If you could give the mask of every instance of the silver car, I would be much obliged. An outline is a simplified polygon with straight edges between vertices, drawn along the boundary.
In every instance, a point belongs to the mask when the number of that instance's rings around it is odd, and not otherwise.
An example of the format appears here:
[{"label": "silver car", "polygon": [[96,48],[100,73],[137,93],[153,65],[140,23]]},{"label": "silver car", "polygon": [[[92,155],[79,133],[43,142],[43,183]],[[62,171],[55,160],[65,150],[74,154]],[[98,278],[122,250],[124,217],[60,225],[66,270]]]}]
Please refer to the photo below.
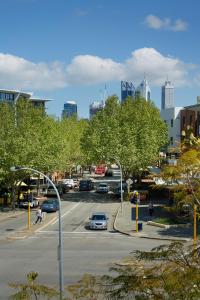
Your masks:
[{"label": "silver car", "polygon": [[105,213],[92,213],[91,217],[88,219],[90,220],[89,224],[89,228],[92,229],[107,229],[108,225],[108,218]]},{"label": "silver car", "polygon": [[96,189],[96,192],[99,193],[108,193],[109,191],[109,187],[107,183],[100,183]]}]

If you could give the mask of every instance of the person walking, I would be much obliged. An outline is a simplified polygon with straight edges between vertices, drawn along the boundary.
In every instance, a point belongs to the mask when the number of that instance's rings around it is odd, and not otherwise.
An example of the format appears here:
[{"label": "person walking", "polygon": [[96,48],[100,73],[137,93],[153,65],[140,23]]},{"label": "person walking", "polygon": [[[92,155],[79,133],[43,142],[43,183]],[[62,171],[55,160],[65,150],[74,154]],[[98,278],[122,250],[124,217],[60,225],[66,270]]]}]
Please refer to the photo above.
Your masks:
[{"label": "person walking", "polygon": [[152,217],[154,209],[152,201],[150,201],[148,207],[149,212],[149,216]]},{"label": "person walking", "polygon": [[43,216],[41,207],[39,206],[36,212],[36,216],[37,218],[35,222],[33,223],[35,224],[39,223],[37,222],[41,223],[43,218],[42,219]]}]

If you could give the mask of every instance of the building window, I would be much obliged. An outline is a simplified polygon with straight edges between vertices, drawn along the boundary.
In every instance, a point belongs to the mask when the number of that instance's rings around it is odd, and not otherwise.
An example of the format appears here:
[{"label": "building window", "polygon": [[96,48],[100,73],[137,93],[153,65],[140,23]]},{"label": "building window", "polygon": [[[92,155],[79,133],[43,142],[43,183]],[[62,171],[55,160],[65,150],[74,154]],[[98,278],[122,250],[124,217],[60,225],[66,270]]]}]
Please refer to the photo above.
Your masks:
[{"label": "building window", "polygon": [[171,119],[171,127],[173,127],[173,119]]},{"label": "building window", "polygon": [[170,144],[173,145],[173,137],[170,137]]}]

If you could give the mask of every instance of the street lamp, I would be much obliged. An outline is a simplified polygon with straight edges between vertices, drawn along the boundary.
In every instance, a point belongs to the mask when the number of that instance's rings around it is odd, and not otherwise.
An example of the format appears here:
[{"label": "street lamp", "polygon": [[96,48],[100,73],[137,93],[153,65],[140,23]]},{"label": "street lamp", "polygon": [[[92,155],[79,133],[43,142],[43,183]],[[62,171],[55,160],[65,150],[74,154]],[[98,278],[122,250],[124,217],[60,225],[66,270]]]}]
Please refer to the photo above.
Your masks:
[{"label": "street lamp", "polygon": [[9,169],[14,172],[16,171],[23,170],[28,170],[41,175],[45,177],[48,182],[52,185],[56,193],[58,199],[59,207],[59,240],[58,251],[59,269],[59,282],[60,296],[60,300],[64,299],[63,298],[63,285],[64,287],[63,280],[63,243],[62,232],[61,213],[61,203],[60,196],[56,187],[52,181],[51,182],[50,178],[41,172],[37,170],[27,167],[14,166]]},{"label": "street lamp", "polygon": [[110,157],[113,158],[119,167],[120,169],[120,187],[121,201],[121,213],[122,211],[123,197],[123,193],[122,180],[123,176],[122,171],[122,167],[120,162],[118,158],[114,157]]}]

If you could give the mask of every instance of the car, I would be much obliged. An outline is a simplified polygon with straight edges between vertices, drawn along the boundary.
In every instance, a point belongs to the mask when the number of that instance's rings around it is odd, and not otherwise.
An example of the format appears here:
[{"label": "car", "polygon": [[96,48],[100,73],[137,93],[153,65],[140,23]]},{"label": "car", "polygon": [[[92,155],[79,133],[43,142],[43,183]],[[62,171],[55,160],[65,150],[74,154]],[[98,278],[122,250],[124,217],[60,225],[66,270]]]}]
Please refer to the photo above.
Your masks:
[{"label": "car", "polygon": [[30,208],[34,208],[39,206],[39,200],[35,198],[31,199],[29,200],[31,201],[26,200],[24,201],[20,201],[19,203],[19,207],[22,208],[28,208],[29,202],[30,204]]},{"label": "car", "polygon": [[89,224],[89,228],[92,229],[107,229],[108,225],[108,218],[106,214],[104,213],[98,212],[94,212],[96,213],[92,213],[91,217],[88,219],[90,220]]},{"label": "car", "polygon": [[109,191],[109,187],[107,183],[100,183],[96,189],[96,192],[99,193],[108,193]]},{"label": "car", "polygon": [[74,189],[75,185],[74,179],[70,178],[66,179],[64,179],[63,182],[63,184],[67,185],[68,187],[72,189],[73,187]]},{"label": "car", "polygon": [[[47,189],[46,195],[49,196],[57,196],[57,194],[53,186],[49,186]],[[60,196],[63,194],[63,190],[61,185],[56,185],[56,187]]]},{"label": "car", "polygon": [[47,212],[47,213],[51,212],[55,212],[59,210],[59,203],[57,199],[47,199],[49,200],[44,200],[41,206],[42,212]]},{"label": "car", "polygon": [[105,173],[105,176],[110,176],[110,177],[114,175],[112,174],[114,174],[112,169],[107,169]]},{"label": "car", "polygon": [[92,180],[88,179],[82,179],[84,180],[80,180],[79,185],[79,191],[91,191],[93,188],[93,184]]}]

